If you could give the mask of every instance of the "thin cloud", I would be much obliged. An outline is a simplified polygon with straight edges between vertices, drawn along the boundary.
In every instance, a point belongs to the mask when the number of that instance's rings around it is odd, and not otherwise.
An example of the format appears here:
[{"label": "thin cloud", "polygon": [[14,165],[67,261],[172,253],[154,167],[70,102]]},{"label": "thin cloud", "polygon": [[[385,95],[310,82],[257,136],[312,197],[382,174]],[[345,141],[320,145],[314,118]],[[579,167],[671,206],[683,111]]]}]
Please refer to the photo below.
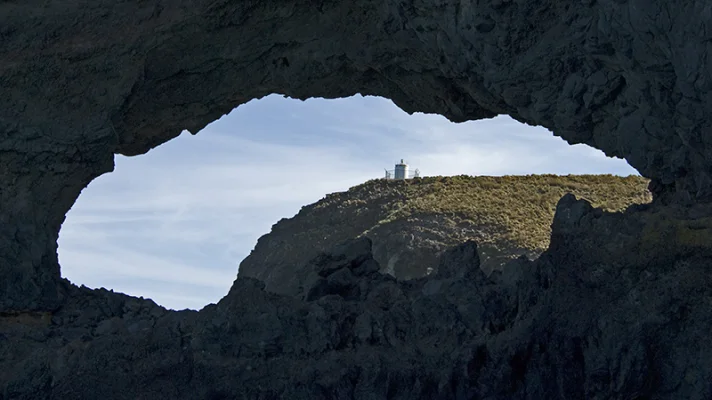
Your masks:
[{"label": "thin cloud", "polygon": [[329,193],[343,190],[373,178],[378,178],[400,158],[405,158],[425,175],[490,175],[544,173],[615,173],[625,175],[636,172],[621,160],[609,159],[599,151],[583,146],[570,146],[543,128],[526,126],[506,117],[454,125],[438,115],[406,114],[386,99],[356,96],[347,99],[299,101],[270,96],[244,104],[194,136],[186,133],[142,156],[129,158],[117,156],[115,171],[92,182],[72,208],[60,233],[60,260],[65,278],[90,287],[104,287],[154,299],[158,303],[171,308],[197,308],[220,299],[229,291],[240,261],[247,256],[260,236],[267,233],[278,219],[295,215],[303,205],[317,201]]}]

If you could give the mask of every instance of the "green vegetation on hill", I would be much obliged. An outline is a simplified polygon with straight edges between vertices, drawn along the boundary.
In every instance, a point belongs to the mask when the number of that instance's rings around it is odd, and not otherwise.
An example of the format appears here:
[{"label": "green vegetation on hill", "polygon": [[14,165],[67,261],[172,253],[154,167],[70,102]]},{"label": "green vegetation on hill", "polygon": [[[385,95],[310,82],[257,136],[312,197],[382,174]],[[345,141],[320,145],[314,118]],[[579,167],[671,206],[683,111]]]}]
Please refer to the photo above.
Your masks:
[{"label": "green vegetation on hill", "polygon": [[395,192],[399,201],[390,203],[390,214],[380,223],[385,223],[412,215],[425,214],[451,215],[461,220],[468,220],[478,225],[500,227],[489,232],[488,242],[509,241],[529,250],[542,251],[548,247],[550,236],[550,226],[558,200],[566,193],[572,193],[579,198],[585,198],[596,207],[600,207],[607,211],[620,211],[632,204],[649,203],[653,199],[647,188],[648,180],[639,176],[622,177],[610,175],[538,175],[493,177],[489,176],[470,176],[462,175],[450,177],[426,177],[404,181],[372,180],[352,188],[347,192],[335,194],[348,202],[362,202],[366,207],[369,198],[380,197],[386,192]]},{"label": "green vegetation on hill", "polygon": [[609,175],[582,175],[576,176],[530,175],[496,177],[482,176],[428,177],[402,181],[378,179],[369,181],[343,192],[329,194],[319,201],[303,207],[295,217],[283,219],[273,226],[270,233],[260,238],[254,250],[240,265],[240,275],[264,280],[269,291],[291,295],[298,292],[308,272],[304,266],[322,251],[327,251],[342,242],[362,236],[369,237],[373,243],[373,254],[383,271],[404,280],[425,276],[437,268],[440,254],[448,248],[470,240],[478,242],[483,270],[489,271],[522,254],[532,259],[548,248],[556,204],[563,195],[571,193],[609,211],[623,210],[631,204],[651,202],[651,196],[647,189],[648,180],[637,176],[621,177]]}]

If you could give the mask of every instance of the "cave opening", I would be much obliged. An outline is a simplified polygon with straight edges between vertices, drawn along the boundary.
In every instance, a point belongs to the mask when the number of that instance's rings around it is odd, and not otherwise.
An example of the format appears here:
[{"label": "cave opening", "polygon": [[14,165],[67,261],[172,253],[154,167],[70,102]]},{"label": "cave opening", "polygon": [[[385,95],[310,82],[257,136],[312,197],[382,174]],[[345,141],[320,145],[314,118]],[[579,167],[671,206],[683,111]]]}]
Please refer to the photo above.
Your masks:
[{"label": "cave opening", "polygon": [[455,124],[435,114],[407,114],[385,98],[358,95],[347,98],[298,100],[272,95],[240,106],[203,129],[195,138],[187,132],[139,157],[115,156],[116,170],[93,181],[84,191],[68,214],[59,236],[59,257],[63,276],[74,283],[94,288],[104,287],[135,296],[144,296],[170,309],[199,309],[224,297],[235,279],[240,261],[248,255],[261,235],[266,234],[277,220],[294,216],[302,206],[317,201],[328,193],[337,192],[383,175],[383,170],[405,157],[426,176],[443,175],[605,174],[624,175],[638,174],[624,160],[609,158],[600,151],[584,145],[571,146],[544,128],[525,125],[506,116]]}]

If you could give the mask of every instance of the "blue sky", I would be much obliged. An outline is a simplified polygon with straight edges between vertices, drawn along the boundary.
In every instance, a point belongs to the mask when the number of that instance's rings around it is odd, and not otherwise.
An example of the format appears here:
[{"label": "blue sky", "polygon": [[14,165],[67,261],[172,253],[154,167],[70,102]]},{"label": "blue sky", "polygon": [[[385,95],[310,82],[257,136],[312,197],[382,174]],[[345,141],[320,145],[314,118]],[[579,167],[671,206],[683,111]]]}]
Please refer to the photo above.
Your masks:
[{"label": "blue sky", "polygon": [[277,220],[295,215],[303,205],[317,201],[329,193],[346,190],[371,178],[379,178],[402,157],[424,175],[496,175],[546,173],[565,174],[602,173],[628,175],[637,173],[622,160],[609,158],[601,152],[583,145],[571,146],[544,128],[527,126],[507,117],[455,124],[438,115],[421,114],[409,115],[384,98],[356,96],[337,100],[313,99],[303,101],[273,95],[242,105],[193,136],[186,131],[177,138],[139,157],[116,156],[116,171],[98,178],[85,189],[68,215],[59,236],[59,255],[63,276],[75,283],[94,288],[104,287],[132,295],[151,298],[159,304],[174,309],[199,309],[224,297],[235,278],[240,261],[247,256],[261,235],[268,233]]}]

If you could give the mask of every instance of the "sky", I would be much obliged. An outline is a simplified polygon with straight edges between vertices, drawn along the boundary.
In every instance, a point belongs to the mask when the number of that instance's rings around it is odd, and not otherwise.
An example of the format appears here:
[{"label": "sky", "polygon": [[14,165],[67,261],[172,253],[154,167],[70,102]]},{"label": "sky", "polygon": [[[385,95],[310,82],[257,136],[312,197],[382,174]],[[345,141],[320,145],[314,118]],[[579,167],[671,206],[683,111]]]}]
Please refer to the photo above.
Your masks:
[{"label": "sky", "polygon": [[625,176],[638,173],[623,160],[606,157],[601,151],[582,145],[572,146],[543,128],[524,125],[506,116],[457,124],[437,115],[416,113],[410,116],[385,98],[356,96],[342,99],[313,99],[302,101],[273,95],[243,104],[194,135],[187,132],[139,157],[115,156],[115,171],[95,179],[82,193],[60,229],[59,256],[63,276],[78,285],[108,289],[147,298],[170,309],[200,309],[223,298],[237,275],[239,263],[249,254],[259,237],[268,233],[276,221],[294,216],[302,206],[319,200],[329,193],[342,191],[373,178],[380,178],[402,158],[423,176],[444,175],[494,175],[607,173]]}]

